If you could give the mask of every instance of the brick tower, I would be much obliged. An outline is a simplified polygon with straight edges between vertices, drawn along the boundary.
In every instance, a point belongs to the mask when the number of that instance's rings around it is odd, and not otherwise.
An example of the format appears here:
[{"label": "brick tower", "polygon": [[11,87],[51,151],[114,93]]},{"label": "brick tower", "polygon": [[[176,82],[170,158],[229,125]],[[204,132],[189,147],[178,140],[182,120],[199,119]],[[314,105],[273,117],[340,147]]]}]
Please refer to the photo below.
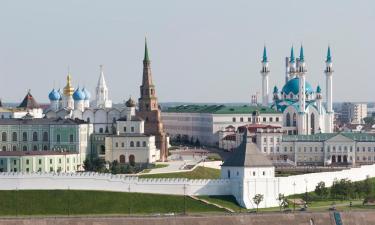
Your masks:
[{"label": "brick tower", "polygon": [[161,118],[161,111],[160,111],[155,91],[155,87],[152,80],[152,76],[149,57],[148,54],[147,42],[145,42],[145,50],[143,64],[143,73],[142,84],[140,88],[139,109],[137,115],[142,118],[145,122],[144,124],[145,134],[149,134],[155,136],[156,146],[160,151],[160,160],[165,161],[168,156],[168,149],[167,136],[163,128],[163,124]]}]

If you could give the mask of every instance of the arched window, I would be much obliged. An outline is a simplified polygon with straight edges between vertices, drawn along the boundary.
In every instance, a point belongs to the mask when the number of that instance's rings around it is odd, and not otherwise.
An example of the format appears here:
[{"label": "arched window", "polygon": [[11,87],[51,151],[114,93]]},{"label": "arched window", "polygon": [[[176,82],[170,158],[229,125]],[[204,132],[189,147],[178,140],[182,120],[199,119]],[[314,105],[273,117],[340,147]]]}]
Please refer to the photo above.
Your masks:
[{"label": "arched window", "polygon": [[293,126],[297,126],[296,112],[295,114],[294,112],[293,117]]},{"label": "arched window", "polygon": [[38,136],[37,132],[33,132],[32,139],[34,141],[38,141]]},{"label": "arched window", "polygon": [[134,166],[135,164],[135,156],[134,155],[130,155],[129,158],[129,162],[131,166]]},{"label": "arched window", "polygon": [[125,156],[124,155],[120,155],[119,160],[120,163],[123,164],[125,163]]},{"label": "arched window", "polygon": [[47,151],[48,150],[48,146],[46,145],[44,145],[43,148],[44,151]]},{"label": "arched window", "polygon": [[56,140],[59,144],[61,140],[61,138],[60,134],[57,134],[56,139]]},{"label": "arched window", "polygon": [[90,118],[89,117],[86,119],[87,123],[90,123]]},{"label": "arched window", "polygon": [[146,141],[143,141],[143,147],[146,147],[147,145]]},{"label": "arched window", "polygon": [[43,132],[43,141],[46,142],[47,142],[49,138],[48,137],[48,132]]},{"label": "arched window", "polygon": [[17,134],[18,133],[14,132],[12,134],[12,141],[17,141]]},{"label": "arched window", "polygon": [[38,150],[38,146],[36,145],[33,146],[33,151],[37,151]]},{"label": "arched window", "polygon": [[25,144],[22,148],[23,151],[27,151],[27,146]]},{"label": "arched window", "polygon": [[138,140],[136,143],[136,147],[140,147],[140,142]]},{"label": "arched window", "polygon": [[7,141],[7,136],[6,132],[2,132],[2,141]]},{"label": "arched window", "polygon": [[3,146],[2,149],[2,151],[6,151],[6,146]]},{"label": "arched window", "polygon": [[103,128],[99,128],[99,133],[103,133]]},{"label": "arched window", "polygon": [[311,134],[314,134],[315,132],[315,116],[312,112],[310,122],[311,123],[310,128],[311,126]]},{"label": "arched window", "polygon": [[289,127],[291,126],[291,120],[290,115],[291,114],[287,113],[286,118],[286,126]]},{"label": "arched window", "polygon": [[132,140],[130,143],[130,147],[134,147],[134,142]]},{"label": "arched window", "polygon": [[22,135],[22,141],[27,141],[27,132],[23,132]]},{"label": "arched window", "polygon": [[72,133],[71,135],[70,133],[69,138],[70,143],[73,143],[74,141],[74,137]]},{"label": "arched window", "polygon": [[13,151],[16,151],[17,150],[17,146],[15,145],[13,145],[12,148]]}]

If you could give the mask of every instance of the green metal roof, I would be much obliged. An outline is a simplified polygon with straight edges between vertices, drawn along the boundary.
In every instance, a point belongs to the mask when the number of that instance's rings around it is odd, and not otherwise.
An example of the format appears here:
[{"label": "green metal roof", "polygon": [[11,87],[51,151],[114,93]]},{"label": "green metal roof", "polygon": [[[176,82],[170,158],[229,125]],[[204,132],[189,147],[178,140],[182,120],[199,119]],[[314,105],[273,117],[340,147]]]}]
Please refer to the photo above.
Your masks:
[{"label": "green metal roof", "polygon": [[236,106],[216,105],[182,105],[174,107],[170,107],[162,111],[165,112],[188,113],[201,113],[222,114],[250,114],[254,112],[255,111],[259,111],[260,114],[264,113],[271,114],[281,114],[281,113],[273,109],[267,107],[253,106],[246,105],[240,106]]},{"label": "green metal roof", "polygon": [[343,133],[324,133],[309,135],[283,135],[282,140],[285,142],[291,142],[295,141],[304,142],[317,142],[329,140],[335,136],[340,135],[340,134],[354,141],[367,142],[375,142],[375,136],[365,133],[350,133],[347,132]]}]

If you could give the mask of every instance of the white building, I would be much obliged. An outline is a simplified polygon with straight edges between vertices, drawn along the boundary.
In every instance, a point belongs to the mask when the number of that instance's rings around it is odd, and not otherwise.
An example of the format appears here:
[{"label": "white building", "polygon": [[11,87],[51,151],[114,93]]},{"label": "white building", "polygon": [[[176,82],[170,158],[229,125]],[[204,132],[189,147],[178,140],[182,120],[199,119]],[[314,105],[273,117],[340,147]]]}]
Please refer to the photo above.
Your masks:
[{"label": "white building", "polygon": [[[144,121],[140,118],[136,116],[135,112],[135,108],[136,104],[134,100],[130,99],[126,103],[126,114],[116,122],[116,128],[117,130],[116,134],[106,135],[105,138],[105,149],[104,153],[105,157],[105,160],[111,162],[115,160],[122,164],[127,163],[133,164],[152,163],[156,162],[160,157],[160,150],[157,149],[155,143],[155,136],[148,135],[144,134]],[[99,156],[103,156],[100,153]]]},{"label": "white building", "polygon": [[[329,46],[328,48],[325,73],[326,77],[326,105],[323,104],[323,98],[320,86],[318,85],[315,91],[310,84],[306,81],[307,71],[304,58],[303,47],[301,46],[299,59],[294,57],[294,51],[292,46],[291,55],[287,60],[285,83],[280,94],[277,87],[275,85],[273,92],[273,102],[271,107],[283,114],[283,126],[288,134],[313,134],[322,132],[323,133],[332,133],[333,131],[334,112],[332,106],[332,77],[333,71],[331,54]],[[262,89],[268,89],[268,77],[270,72],[267,58],[266,49],[264,49],[263,55],[261,75],[262,75]],[[263,105],[268,105],[268,96],[269,90],[262,90],[263,96]]]},{"label": "white building", "polygon": [[[162,119],[167,133],[168,133],[172,140],[196,140],[198,139],[201,144],[219,146],[220,135],[220,131],[224,131],[227,127],[232,127],[236,128],[251,123],[255,118],[265,124],[282,126],[282,113],[267,107],[249,106],[248,105],[240,106],[211,105],[207,106],[191,105],[180,105],[182,106],[172,107],[162,111]],[[253,113],[257,112],[258,116],[254,118]]]},{"label": "white building", "polygon": [[367,104],[359,103],[352,103],[346,102],[342,104],[342,108],[341,110],[342,114],[341,118],[343,122],[347,123],[356,124],[364,124],[364,118],[368,117],[367,116]]}]

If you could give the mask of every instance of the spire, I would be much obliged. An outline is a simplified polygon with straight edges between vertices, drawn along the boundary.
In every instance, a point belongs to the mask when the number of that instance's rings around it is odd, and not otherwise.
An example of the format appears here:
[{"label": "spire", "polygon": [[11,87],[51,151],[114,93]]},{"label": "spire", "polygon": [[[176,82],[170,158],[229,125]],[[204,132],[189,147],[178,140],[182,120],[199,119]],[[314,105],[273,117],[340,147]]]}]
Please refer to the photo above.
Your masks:
[{"label": "spire", "polygon": [[278,89],[277,86],[274,86],[273,93],[275,93],[273,94],[278,93]]},{"label": "spire", "polygon": [[151,61],[149,60],[148,51],[147,44],[147,40],[145,37],[145,48],[144,57],[144,61]]},{"label": "spire", "polygon": [[326,62],[331,62],[332,61],[331,54],[330,46],[328,46],[327,55]]},{"label": "spire", "polygon": [[290,58],[290,62],[293,63],[295,62],[294,49],[293,45],[291,48]]},{"label": "spire", "polygon": [[106,87],[106,84],[104,74],[103,65],[100,65],[100,74],[98,82],[98,87]]},{"label": "spire", "polygon": [[302,44],[300,50],[300,54],[299,58],[301,62],[304,62],[304,55],[303,48]]},{"label": "spire", "polygon": [[264,46],[263,55],[262,60],[263,64],[264,62],[268,62],[266,48],[266,46]]},{"label": "spire", "polygon": [[319,86],[318,84],[316,91],[316,92],[320,94],[321,92],[320,84]]}]

